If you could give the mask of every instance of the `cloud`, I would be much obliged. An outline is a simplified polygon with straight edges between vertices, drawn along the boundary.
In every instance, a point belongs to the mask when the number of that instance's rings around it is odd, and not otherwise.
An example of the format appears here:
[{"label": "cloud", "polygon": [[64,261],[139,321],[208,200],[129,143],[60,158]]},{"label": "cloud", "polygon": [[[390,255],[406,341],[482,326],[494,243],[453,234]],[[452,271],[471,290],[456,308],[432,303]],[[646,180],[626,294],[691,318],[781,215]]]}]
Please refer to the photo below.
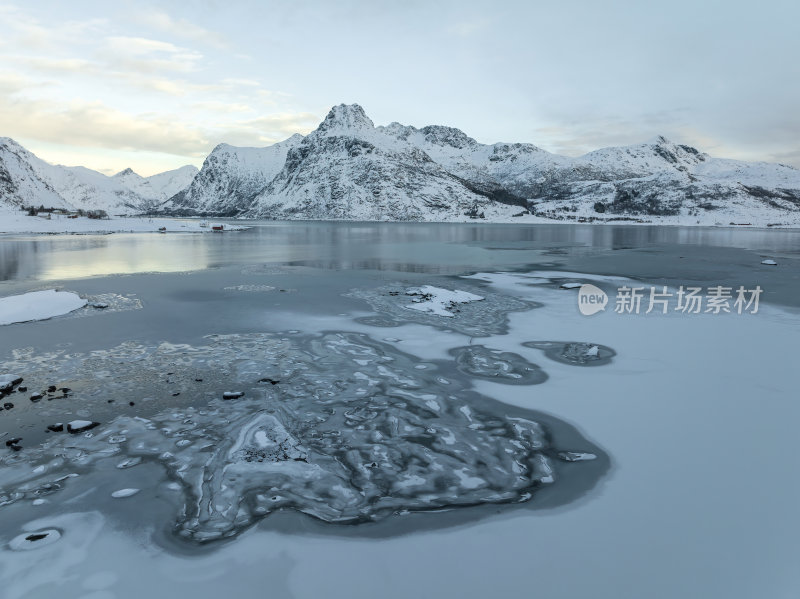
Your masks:
[{"label": "cloud", "polygon": [[241,78],[226,78],[221,81],[229,85],[241,86],[250,87],[260,87],[261,83],[257,80]]},{"label": "cloud", "polygon": [[196,51],[177,46],[169,42],[139,37],[116,36],[106,38],[103,53],[106,62],[111,68],[144,73],[165,72],[191,72],[197,70],[198,64],[204,56]]},{"label": "cloud", "polygon": [[578,156],[597,149],[614,145],[628,145],[641,143],[660,134],[677,142],[688,143],[687,131],[679,126],[685,118],[682,110],[648,113],[628,117],[593,115],[588,115],[580,120],[570,119],[565,116],[555,119],[551,116],[548,121],[558,123],[534,128],[532,133],[536,143],[553,152],[570,156]]},{"label": "cloud", "polygon": [[296,113],[287,112],[267,115],[253,119],[232,122],[220,127],[214,132],[217,139],[233,145],[250,146],[264,146],[281,141],[296,133],[306,134],[315,128],[321,120],[320,116],[315,114],[306,112]]},{"label": "cloud", "polygon": [[253,108],[247,104],[209,100],[192,103],[192,108],[218,114],[223,113],[240,113],[253,112]]},{"label": "cloud", "polygon": [[94,39],[108,27],[108,20],[101,18],[91,18],[83,20],[66,20],[58,22],[57,26],[42,25],[39,20],[26,13],[16,5],[0,5],[0,23],[6,30],[0,38],[0,46],[4,45],[10,48],[20,48],[46,50],[53,51],[66,44],[80,46]]},{"label": "cloud", "polygon": [[211,142],[198,129],[183,123],[175,115],[130,114],[113,109],[98,102],[71,101],[67,106],[55,106],[45,101],[15,100],[0,97],[0,129],[9,135],[62,144],[67,143],[77,146],[161,152],[186,156],[199,156],[209,149]]},{"label": "cloud", "polygon": [[182,52],[184,50],[171,43],[139,37],[116,36],[106,38],[109,48],[113,50],[124,54],[143,55],[159,52],[174,53]]},{"label": "cloud", "polygon": [[800,168],[800,149],[796,149],[796,150],[771,154],[769,160],[793,166],[796,168]]},{"label": "cloud", "polygon": [[228,45],[225,37],[218,33],[204,28],[184,19],[175,19],[165,12],[154,10],[149,10],[136,15],[136,20],[141,23],[166,34],[180,38],[194,41],[217,48],[224,48]]},{"label": "cloud", "polygon": [[18,76],[0,72],[0,130],[2,134],[17,138],[81,148],[90,148],[122,151],[153,152],[184,157],[189,161],[205,157],[217,143],[224,142],[240,145],[266,146],[298,132],[305,133],[316,127],[321,118],[317,115],[305,112],[290,112],[276,113],[248,119],[231,119],[229,115],[239,114],[251,108],[246,105],[231,105],[231,110],[223,114],[218,103],[208,106],[220,120],[214,123],[198,118],[197,107],[184,114],[154,113],[130,113],[115,109],[102,103],[76,100],[64,103],[57,100],[33,99],[24,95],[30,82]]},{"label": "cloud", "polygon": [[0,95],[11,95],[20,92],[30,85],[30,81],[26,78],[14,72],[0,71]]}]

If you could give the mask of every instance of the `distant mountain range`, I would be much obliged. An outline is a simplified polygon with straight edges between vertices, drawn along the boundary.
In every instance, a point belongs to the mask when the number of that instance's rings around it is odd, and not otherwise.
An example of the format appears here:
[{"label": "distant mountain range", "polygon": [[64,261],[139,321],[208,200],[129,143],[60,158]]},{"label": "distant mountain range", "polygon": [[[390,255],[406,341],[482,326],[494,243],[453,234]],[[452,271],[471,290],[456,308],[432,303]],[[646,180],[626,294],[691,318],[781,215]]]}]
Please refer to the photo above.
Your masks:
[{"label": "distant mountain range", "polygon": [[784,165],[713,158],[689,146],[673,143],[662,137],[640,145],[602,149],[576,158],[556,155],[526,143],[481,144],[455,128],[433,125],[419,129],[397,123],[376,127],[358,104],[334,106],[318,128],[306,136],[296,135],[266,148],[244,148],[221,144],[210,153],[199,172],[191,166],[145,179],[127,170],[110,178],[87,169],[52,166],[43,162],[7,138],[0,138],[0,203],[55,205],[56,199],[74,206],[103,208],[111,212],[151,212],[179,216],[234,216],[247,218],[448,221],[471,219],[506,220],[519,215],[524,220],[635,220],[708,224],[736,222],[800,224],[800,170]]},{"label": "distant mountain range", "polygon": [[40,159],[10,138],[0,138],[0,207],[40,206],[69,209],[104,210],[111,214],[132,214],[155,210],[168,199],[191,183],[198,171],[196,167],[187,165],[178,169],[144,178],[129,169],[110,176],[82,167],[68,167],[50,164]]}]

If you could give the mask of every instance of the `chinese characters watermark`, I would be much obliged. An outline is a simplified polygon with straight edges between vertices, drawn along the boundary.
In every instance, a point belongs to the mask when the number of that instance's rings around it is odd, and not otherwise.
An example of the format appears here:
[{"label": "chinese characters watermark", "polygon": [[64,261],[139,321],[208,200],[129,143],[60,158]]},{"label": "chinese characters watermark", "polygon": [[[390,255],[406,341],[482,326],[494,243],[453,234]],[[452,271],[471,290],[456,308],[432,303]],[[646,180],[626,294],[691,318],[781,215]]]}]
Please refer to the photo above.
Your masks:
[{"label": "chinese characters watermark", "polygon": [[[671,289],[666,286],[636,287],[623,286],[618,288],[615,299],[614,312],[620,314],[640,314],[680,312],[686,314],[718,314],[722,313],[757,314],[759,307],[759,299],[763,291],[758,285],[753,289],[746,289],[743,285],[736,288],[719,285],[705,288],[690,286],[681,286],[676,289]],[[609,301],[607,294],[594,285],[586,284],[579,289],[578,300],[580,312],[585,315],[591,315],[604,310]]]}]

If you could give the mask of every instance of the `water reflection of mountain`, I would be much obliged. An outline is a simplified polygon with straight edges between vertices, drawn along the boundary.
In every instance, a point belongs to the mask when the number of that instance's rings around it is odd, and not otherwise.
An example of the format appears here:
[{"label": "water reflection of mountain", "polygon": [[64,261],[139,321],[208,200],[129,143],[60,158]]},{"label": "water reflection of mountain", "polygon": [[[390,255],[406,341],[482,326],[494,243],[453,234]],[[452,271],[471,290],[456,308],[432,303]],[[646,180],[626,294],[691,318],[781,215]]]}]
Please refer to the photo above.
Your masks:
[{"label": "water reflection of mountain", "polygon": [[0,240],[0,281],[29,278],[35,271],[34,265],[36,260],[37,248],[35,242],[28,241],[6,240]]},{"label": "water reflection of mountain", "polygon": [[0,280],[32,278],[45,279],[67,279],[114,274],[185,271],[242,264],[288,264],[330,269],[349,269],[439,274],[457,274],[478,269],[552,262],[558,255],[574,257],[633,248],[692,246],[710,248],[742,248],[778,255],[797,255],[800,250],[797,230],[727,229],[692,227],[545,224],[541,225],[423,223],[277,222],[254,222],[251,230],[221,234],[120,234],[108,235],[11,237],[0,240]]}]

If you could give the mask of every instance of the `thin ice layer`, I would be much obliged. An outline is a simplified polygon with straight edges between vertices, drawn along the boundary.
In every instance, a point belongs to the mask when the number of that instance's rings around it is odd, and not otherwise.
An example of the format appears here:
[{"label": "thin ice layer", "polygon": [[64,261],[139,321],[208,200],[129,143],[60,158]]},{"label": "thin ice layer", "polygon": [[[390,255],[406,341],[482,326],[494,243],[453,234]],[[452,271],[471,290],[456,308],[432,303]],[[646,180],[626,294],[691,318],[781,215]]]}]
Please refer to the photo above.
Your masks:
[{"label": "thin ice layer", "polygon": [[[546,430],[523,411],[510,411],[488,398],[469,392],[464,381],[452,380],[446,385],[433,369],[419,370],[415,358],[361,334],[333,332],[307,338],[288,339],[265,335],[215,337],[212,348],[183,348],[184,368],[193,368],[191,355],[207,363],[228,363],[249,346],[248,359],[236,362],[235,371],[239,383],[254,382],[265,374],[276,375],[281,382],[239,399],[167,410],[149,418],[122,416],[81,436],[62,434],[43,446],[0,459],[0,504],[58,494],[63,485],[81,484],[66,477],[108,459],[124,473],[137,466],[139,460],[160,463],[169,478],[179,482],[184,496],[174,524],[178,536],[201,542],[234,535],[276,509],[294,509],[328,522],[355,523],[380,519],[397,512],[525,501],[542,485],[556,481],[551,461],[560,451],[551,446]],[[147,364],[125,363],[133,381],[139,378],[134,370]],[[100,367],[97,351],[90,358]],[[109,363],[120,354],[112,350]]]}]

